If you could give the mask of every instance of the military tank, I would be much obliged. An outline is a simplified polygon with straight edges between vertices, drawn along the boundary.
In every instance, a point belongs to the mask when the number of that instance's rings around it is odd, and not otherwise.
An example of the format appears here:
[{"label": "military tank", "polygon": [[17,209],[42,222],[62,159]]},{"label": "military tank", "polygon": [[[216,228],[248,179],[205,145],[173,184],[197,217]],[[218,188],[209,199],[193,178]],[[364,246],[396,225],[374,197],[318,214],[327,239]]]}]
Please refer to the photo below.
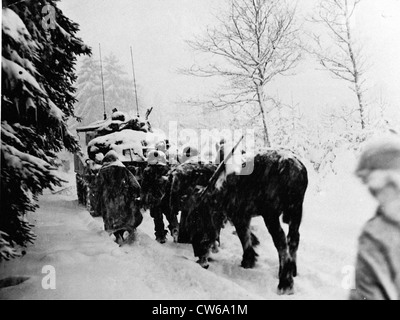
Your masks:
[{"label": "military tank", "polygon": [[147,165],[147,153],[160,141],[165,140],[165,137],[161,131],[153,130],[148,119],[152,109],[148,110],[144,119],[137,117],[130,118],[125,114],[114,109],[112,116],[108,119],[95,122],[89,125],[80,127],[76,129],[81,147],[81,152],[74,154],[74,163],[76,178],[77,194],[79,203],[87,207],[88,211],[94,216],[96,216],[91,204],[94,200],[95,180],[96,175],[101,167],[101,163],[103,158],[109,151],[113,150],[117,152],[119,159],[132,173],[140,183],[142,179],[142,175],[143,171]]}]

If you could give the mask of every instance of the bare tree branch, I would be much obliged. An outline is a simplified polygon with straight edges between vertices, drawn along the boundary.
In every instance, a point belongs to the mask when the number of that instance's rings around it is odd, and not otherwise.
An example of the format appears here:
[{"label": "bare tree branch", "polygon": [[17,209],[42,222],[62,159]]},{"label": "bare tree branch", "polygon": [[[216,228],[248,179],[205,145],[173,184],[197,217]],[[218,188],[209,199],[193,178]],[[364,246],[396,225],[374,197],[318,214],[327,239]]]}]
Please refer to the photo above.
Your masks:
[{"label": "bare tree branch", "polygon": [[[364,75],[366,62],[361,46],[357,48],[356,43],[351,25],[351,19],[355,13],[356,8],[361,0],[321,0],[319,5],[318,14],[312,17],[310,21],[324,26],[327,32],[324,36],[314,34],[310,34],[316,46],[307,51],[314,55],[321,65],[333,75],[338,78],[351,83],[350,89],[354,92],[357,98],[360,124],[363,130],[366,126],[365,104],[364,102],[365,82]],[[328,39],[323,43],[323,36]],[[330,43],[327,46],[326,42]]]},{"label": "bare tree branch", "polygon": [[262,116],[266,144],[270,147],[266,117],[268,111],[266,105],[268,99],[264,91],[267,84],[278,75],[285,75],[296,66],[301,58],[299,31],[295,17],[296,9],[291,6],[284,0],[231,0],[229,10],[218,16],[219,25],[213,28],[208,29],[204,36],[187,42],[194,50],[208,55],[210,59],[207,63],[199,64],[179,72],[184,74],[201,77],[220,77],[226,79],[229,87],[222,88],[207,101],[197,101],[197,105],[208,105],[216,108],[241,107],[257,105],[260,111],[257,115]]}]

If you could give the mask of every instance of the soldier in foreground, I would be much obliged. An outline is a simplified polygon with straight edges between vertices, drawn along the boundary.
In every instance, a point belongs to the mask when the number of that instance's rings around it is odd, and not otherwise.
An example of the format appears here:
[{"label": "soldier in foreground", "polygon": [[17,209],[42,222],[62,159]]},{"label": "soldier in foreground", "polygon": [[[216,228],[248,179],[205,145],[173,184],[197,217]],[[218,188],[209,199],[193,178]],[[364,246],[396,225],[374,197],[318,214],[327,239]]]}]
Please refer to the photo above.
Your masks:
[{"label": "soldier in foreground", "polygon": [[400,138],[394,136],[371,144],[364,150],[360,159],[356,173],[366,185],[373,196],[377,199],[379,206],[375,217],[366,224],[359,240],[359,244],[356,268],[356,288],[352,290],[350,296],[350,300],[400,300]]}]

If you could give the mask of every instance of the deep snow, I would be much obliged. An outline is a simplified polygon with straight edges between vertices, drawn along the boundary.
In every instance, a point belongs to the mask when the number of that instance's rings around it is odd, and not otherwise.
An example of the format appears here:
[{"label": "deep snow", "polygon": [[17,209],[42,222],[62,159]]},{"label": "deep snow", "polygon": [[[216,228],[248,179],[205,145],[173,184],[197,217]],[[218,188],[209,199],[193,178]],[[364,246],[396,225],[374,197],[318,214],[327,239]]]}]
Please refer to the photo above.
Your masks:
[{"label": "deep snow", "polygon": [[[253,218],[252,227],[262,243],[256,250],[260,256],[254,270],[240,268],[242,249],[233,227],[229,225],[222,231],[220,252],[212,255],[213,261],[207,271],[198,266],[190,245],[172,243],[171,237],[164,246],[156,242],[153,235],[153,222],[148,213],[144,213],[144,221],[137,231],[134,240],[120,247],[104,232],[101,218],[92,218],[84,207],[78,205],[73,183],[66,190],[54,195],[49,192],[40,198],[40,209],[29,218],[36,225],[35,230],[38,237],[34,245],[29,245],[26,256],[0,264],[0,279],[11,277],[30,277],[27,281],[15,286],[0,289],[0,299],[219,299],[346,299],[357,247],[357,238],[364,223],[373,215],[376,205],[363,186],[353,175],[354,159],[344,156],[340,175],[329,175],[321,182],[312,173],[304,207],[304,218],[301,228],[301,240],[298,256],[299,275],[295,280],[295,294],[290,296],[280,296],[276,294],[278,266],[278,257],[270,236],[261,218]],[[54,266],[56,273],[56,289],[42,289],[42,279],[47,275],[41,272],[45,265]],[[72,173],[69,178],[74,181]]]}]

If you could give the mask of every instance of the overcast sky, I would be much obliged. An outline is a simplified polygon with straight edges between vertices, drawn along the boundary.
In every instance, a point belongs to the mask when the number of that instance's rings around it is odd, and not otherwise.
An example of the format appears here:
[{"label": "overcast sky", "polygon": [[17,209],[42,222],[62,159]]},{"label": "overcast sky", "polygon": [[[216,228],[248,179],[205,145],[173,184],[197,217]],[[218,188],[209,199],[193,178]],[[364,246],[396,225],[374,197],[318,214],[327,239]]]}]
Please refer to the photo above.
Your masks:
[{"label": "overcast sky", "polygon": [[[182,98],[195,97],[204,93],[210,88],[210,83],[203,79],[194,79],[177,74],[177,69],[191,66],[195,61],[196,57],[185,42],[197,34],[201,34],[207,26],[215,22],[212,12],[217,12],[224,1],[198,0],[62,0],[59,5],[66,15],[80,25],[81,30],[79,34],[87,44],[93,48],[94,57],[98,59],[98,43],[102,44],[103,56],[113,51],[125,66],[127,73],[131,76],[130,46],[133,47],[137,80],[147,103],[159,107],[167,107],[173,105]],[[358,9],[355,21],[357,29],[360,33],[361,40],[365,43],[365,52],[371,65],[368,74],[371,99],[381,92],[391,107],[391,115],[399,115],[400,97],[400,0],[363,0]],[[267,89],[287,101],[292,98],[309,114],[316,113],[319,109],[344,104],[355,103],[347,89],[347,85],[338,80],[334,80],[325,72],[318,70],[318,65],[309,59],[299,66],[296,76],[276,79]],[[309,14],[317,0],[301,0],[298,5],[301,15]]]}]

